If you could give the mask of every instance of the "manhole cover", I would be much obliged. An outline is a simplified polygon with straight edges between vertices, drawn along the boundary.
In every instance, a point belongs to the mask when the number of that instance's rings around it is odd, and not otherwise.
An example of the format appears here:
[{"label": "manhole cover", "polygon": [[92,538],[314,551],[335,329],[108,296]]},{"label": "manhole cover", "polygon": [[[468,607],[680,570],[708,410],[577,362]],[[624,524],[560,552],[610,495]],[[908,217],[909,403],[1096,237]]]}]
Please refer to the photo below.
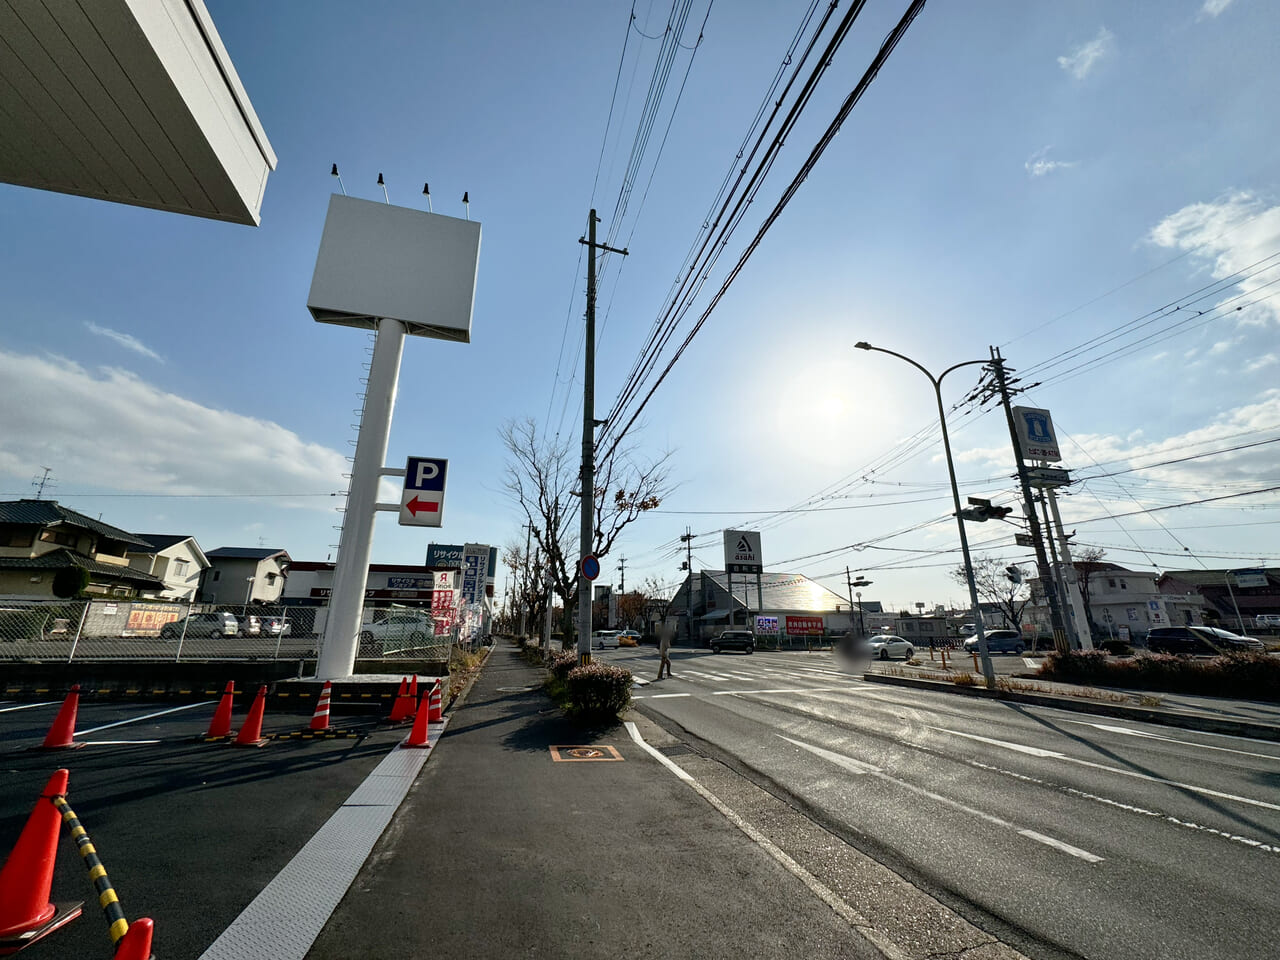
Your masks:
[{"label": "manhole cover", "polygon": [[562,745],[549,747],[554,761],[563,762],[620,761],[624,759],[615,748],[611,746]]}]

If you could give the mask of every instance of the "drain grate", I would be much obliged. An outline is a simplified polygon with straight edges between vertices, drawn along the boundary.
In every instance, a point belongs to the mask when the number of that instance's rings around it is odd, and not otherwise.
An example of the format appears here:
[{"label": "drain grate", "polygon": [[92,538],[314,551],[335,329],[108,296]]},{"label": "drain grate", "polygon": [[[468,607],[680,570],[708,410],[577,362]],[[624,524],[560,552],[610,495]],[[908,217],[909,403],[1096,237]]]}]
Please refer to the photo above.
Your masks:
[{"label": "drain grate", "polygon": [[669,758],[674,757],[696,754],[694,749],[685,744],[682,743],[678,744],[657,748],[661,753]]}]

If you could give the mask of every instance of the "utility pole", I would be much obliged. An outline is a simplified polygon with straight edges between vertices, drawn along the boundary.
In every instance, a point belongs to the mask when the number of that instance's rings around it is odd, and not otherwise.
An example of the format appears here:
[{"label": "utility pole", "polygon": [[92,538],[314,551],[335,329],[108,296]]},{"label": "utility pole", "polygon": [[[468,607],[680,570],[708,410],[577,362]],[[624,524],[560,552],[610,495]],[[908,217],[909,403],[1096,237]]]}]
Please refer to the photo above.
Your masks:
[{"label": "utility pole", "polygon": [[686,546],[686,560],[684,566],[687,575],[686,614],[687,639],[692,643],[693,636],[692,617],[693,606],[692,599],[693,586],[692,571],[691,545],[694,538],[688,525],[685,534],[679,538]]},{"label": "utility pole", "polygon": [[1038,576],[1048,602],[1055,647],[1058,652],[1065,653],[1070,649],[1063,618],[1046,552],[1041,528],[1035,509],[1028,471],[1022,456],[1016,425],[1012,411],[1004,361],[998,348],[991,347],[991,365],[1010,433],[1024,505],[1024,510],[1035,550]]},{"label": "utility pole", "polygon": [[524,637],[526,628],[527,602],[529,591],[532,585],[530,582],[532,574],[529,555],[533,528],[531,520],[524,525],[526,529],[526,549],[523,560],[523,575],[518,579],[518,583],[524,587],[520,591],[520,622],[518,636]]},{"label": "utility pole", "polygon": [[596,241],[597,214],[594,208],[589,211],[588,238],[579,238],[579,243],[588,246],[588,271],[586,305],[586,324],[584,354],[584,388],[581,487],[581,513],[578,576],[579,583],[578,600],[579,605],[577,648],[581,664],[585,665],[590,662],[590,644],[592,621],[592,582],[583,574],[582,563],[594,550],[594,460],[595,448],[594,431],[599,422],[594,418],[594,381],[596,290],[596,249],[627,255],[627,249],[616,249]]},{"label": "utility pole", "polygon": [[626,560],[625,556],[620,558],[618,569],[620,573],[620,585],[619,594],[625,596],[625,570]]},{"label": "utility pole", "polygon": [[1094,649],[1088,610],[1084,603],[1075,566],[1071,556],[1068,538],[1064,530],[1058,507],[1054,487],[1048,487],[1045,491],[1059,541],[1069,601],[1073,609],[1076,634],[1082,649],[1089,650]]},{"label": "utility pole", "polygon": [[853,614],[854,600],[852,579],[849,566],[846,566],[846,581],[850,606],[850,616],[851,632],[852,634]]},{"label": "utility pole", "polygon": [[[1039,496],[1041,516],[1047,535],[1049,557],[1054,573],[1054,584],[1058,594],[1060,604],[1065,611],[1069,601],[1063,566],[1060,560],[1052,522],[1050,516],[1047,499],[1043,490]],[[1071,647],[1075,649],[1081,647],[1073,619],[1065,616],[1068,637]]]}]

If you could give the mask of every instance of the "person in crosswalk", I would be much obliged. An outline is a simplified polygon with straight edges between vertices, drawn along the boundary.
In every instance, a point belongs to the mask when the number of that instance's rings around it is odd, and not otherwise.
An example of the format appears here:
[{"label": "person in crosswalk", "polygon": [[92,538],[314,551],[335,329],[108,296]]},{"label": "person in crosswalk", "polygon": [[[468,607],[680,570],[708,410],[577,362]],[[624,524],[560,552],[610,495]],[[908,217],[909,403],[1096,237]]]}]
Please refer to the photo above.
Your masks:
[{"label": "person in crosswalk", "polygon": [[664,669],[666,678],[671,678],[670,648],[675,628],[673,622],[667,621],[660,630],[659,643],[660,663],[657,680],[664,679]]}]

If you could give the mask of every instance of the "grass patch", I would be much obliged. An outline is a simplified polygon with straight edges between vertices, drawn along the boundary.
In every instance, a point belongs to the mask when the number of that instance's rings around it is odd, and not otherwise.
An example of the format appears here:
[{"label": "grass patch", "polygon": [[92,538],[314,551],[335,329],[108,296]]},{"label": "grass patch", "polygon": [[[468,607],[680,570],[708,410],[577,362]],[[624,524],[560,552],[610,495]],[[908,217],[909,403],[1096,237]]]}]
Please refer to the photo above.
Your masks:
[{"label": "grass patch", "polygon": [[972,673],[966,672],[962,672],[957,674],[952,678],[952,682],[957,686],[970,687],[978,685],[978,679]]}]

